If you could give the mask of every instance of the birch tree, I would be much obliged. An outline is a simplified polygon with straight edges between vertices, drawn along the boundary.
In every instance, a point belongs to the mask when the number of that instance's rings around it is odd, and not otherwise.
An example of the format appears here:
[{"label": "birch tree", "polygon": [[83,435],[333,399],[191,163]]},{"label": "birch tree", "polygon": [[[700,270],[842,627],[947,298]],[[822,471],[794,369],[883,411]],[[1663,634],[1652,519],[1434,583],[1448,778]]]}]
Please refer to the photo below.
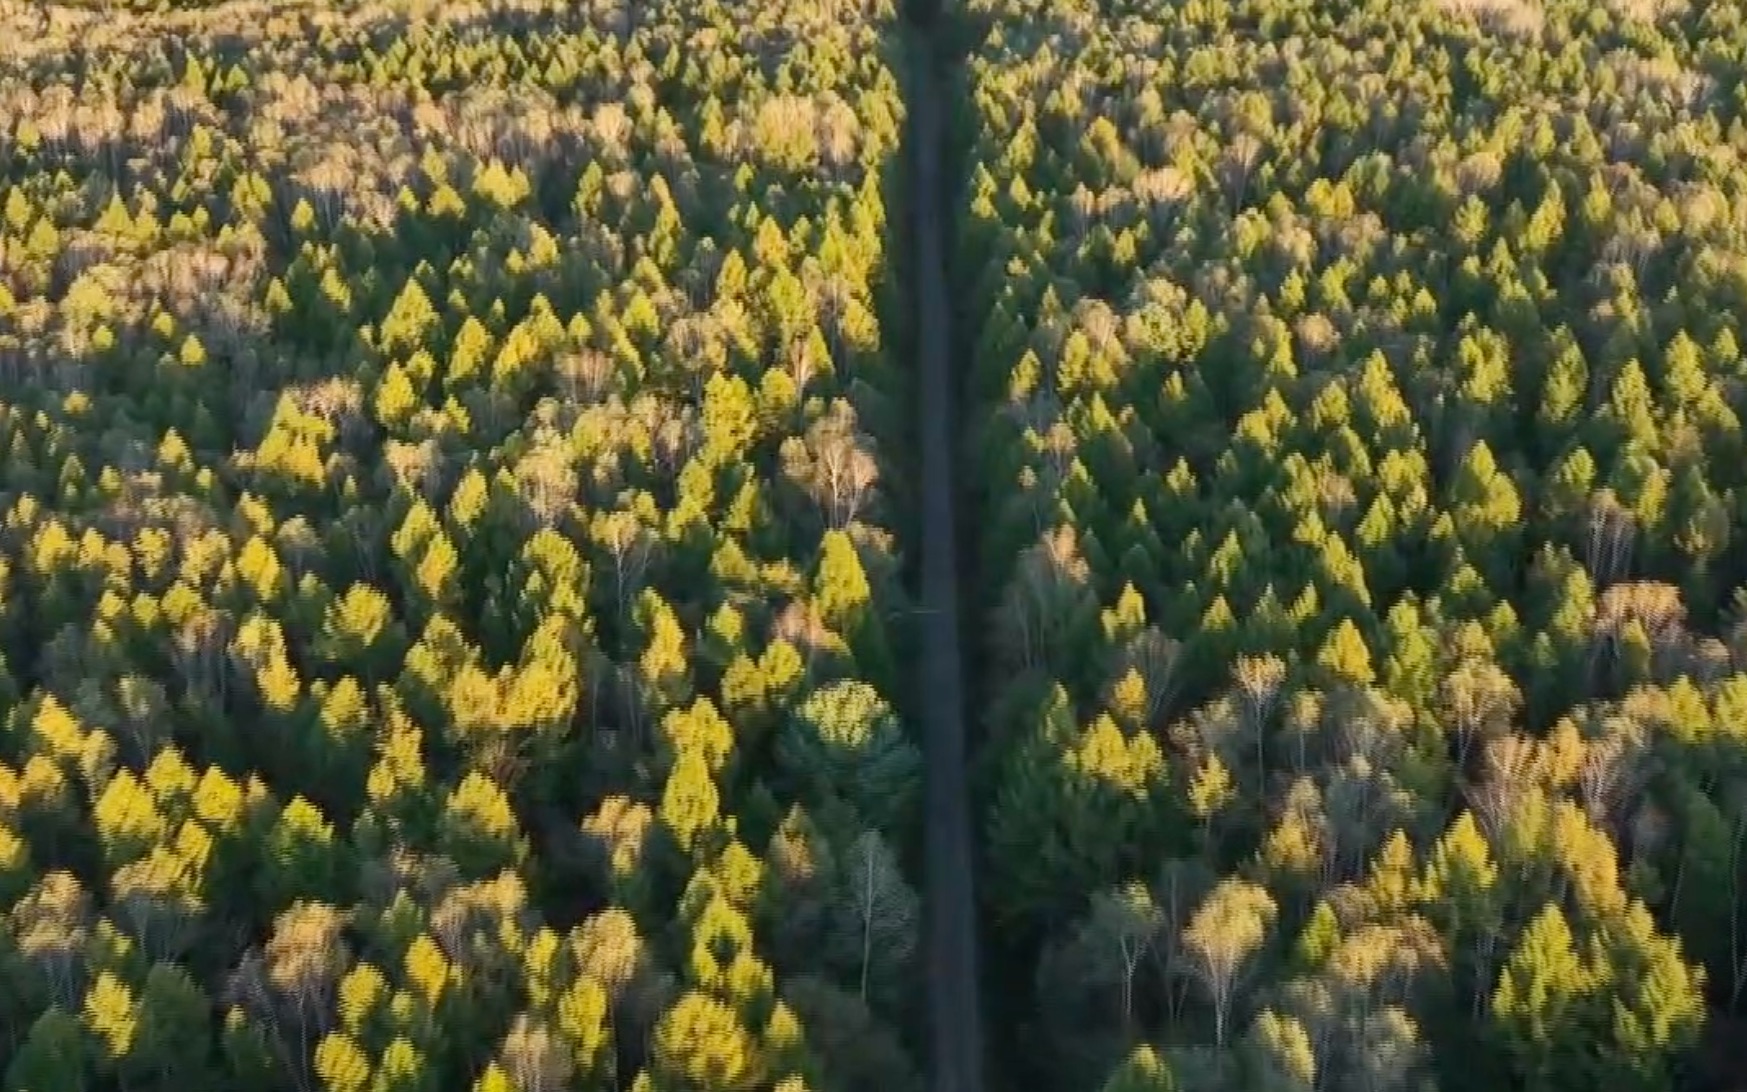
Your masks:
[{"label": "birch tree", "polygon": [[1263,887],[1245,880],[1233,878],[1220,881],[1196,912],[1183,932],[1183,944],[1190,957],[1191,969],[1208,994],[1215,1015],[1215,1046],[1225,1047],[1234,1000],[1247,966],[1270,932],[1277,915],[1276,903]]},{"label": "birch tree", "polygon": [[853,970],[862,1000],[887,996],[905,981],[917,949],[920,908],[919,898],[903,877],[894,854],[878,831],[863,831],[844,852],[841,869],[842,885],[830,944],[839,965]]}]

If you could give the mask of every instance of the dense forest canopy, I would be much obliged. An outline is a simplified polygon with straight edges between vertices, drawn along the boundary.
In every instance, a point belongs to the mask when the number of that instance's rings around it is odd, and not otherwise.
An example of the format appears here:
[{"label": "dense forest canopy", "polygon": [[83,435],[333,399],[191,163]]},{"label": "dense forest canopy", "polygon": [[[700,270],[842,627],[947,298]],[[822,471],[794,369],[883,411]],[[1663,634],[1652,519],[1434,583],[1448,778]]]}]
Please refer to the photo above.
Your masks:
[{"label": "dense forest canopy", "polygon": [[1747,826],[1747,637],[1741,319],[1747,299],[1746,32],[1739,3],[969,0],[960,262],[980,474],[982,600],[991,617],[983,763],[988,923],[1013,989],[1031,991],[1014,1018],[1051,1088],[1401,1089],[1672,1089],[1687,1077],[1707,1020],[1726,1028],[1747,986],[1742,850]]},{"label": "dense forest canopy", "polygon": [[[0,1092],[919,1092],[931,1053],[924,932],[952,891],[921,889],[941,821],[917,716],[918,546],[951,540],[921,506],[915,400],[956,404],[979,915],[993,1085],[1060,1092],[1673,1092],[1738,1084],[1747,952],[1747,1],[1679,0],[962,0],[920,31],[891,0],[0,0]],[[919,309],[918,233],[948,251],[953,377],[919,368]],[[944,114],[946,184],[932,190],[907,143]]]},{"label": "dense forest canopy", "polygon": [[918,1085],[909,1000],[919,907],[909,870],[920,759],[891,701],[898,669],[885,626],[903,610],[881,435],[900,424],[886,326],[887,196],[904,112],[888,57],[889,3],[778,3],[48,3],[0,5],[0,962],[0,1072],[9,1091],[236,1088],[254,1092],[910,1089]]}]

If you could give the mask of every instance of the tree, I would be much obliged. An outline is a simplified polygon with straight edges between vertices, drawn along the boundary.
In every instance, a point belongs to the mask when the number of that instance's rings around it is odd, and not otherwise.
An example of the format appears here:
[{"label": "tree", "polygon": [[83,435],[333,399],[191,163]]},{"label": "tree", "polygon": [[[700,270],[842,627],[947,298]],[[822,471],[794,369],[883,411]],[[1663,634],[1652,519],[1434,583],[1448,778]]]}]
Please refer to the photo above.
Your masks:
[{"label": "tree", "polygon": [[106,1068],[113,1068],[132,1051],[138,1024],[137,1008],[133,992],[127,985],[107,970],[99,974],[87,992],[84,1005],[85,1026],[99,1047]]},{"label": "tree", "polygon": [[1426,915],[1439,926],[1451,947],[1458,984],[1472,998],[1472,1015],[1478,1017],[1484,1010],[1494,983],[1494,970],[1502,929],[1503,906],[1498,887],[1499,873],[1487,843],[1471,812],[1464,811],[1435,845],[1414,888],[1414,898]]},{"label": "tree", "polygon": [[467,876],[481,878],[492,875],[516,862],[525,852],[518,822],[507,796],[488,776],[474,770],[465,776],[446,800],[439,823],[439,836],[443,849]]},{"label": "tree", "polygon": [[490,1062],[472,1086],[472,1092],[518,1092],[511,1078],[497,1062]]},{"label": "tree", "polygon": [[718,824],[720,816],[720,798],[704,755],[697,750],[685,750],[680,752],[664,788],[659,815],[661,821],[682,849],[690,852],[698,847],[700,838]]},{"label": "tree", "polygon": [[1143,1044],[1135,1048],[1133,1052],[1102,1085],[1102,1092],[1175,1092],[1178,1087],[1170,1068],[1151,1046]]},{"label": "tree", "polygon": [[183,967],[159,962],[149,970],[138,996],[137,1019],[132,1047],[122,1066],[130,1086],[157,1089],[200,1086],[203,1081],[212,1080],[209,1056],[211,1037],[209,1023],[211,1001]]},{"label": "tree", "polygon": [[852,992],[839,988],[816,975],[804,974],[783,983],[782,999],[799,1019],[811,1054],[817,1059],[821,1075],[818,1088],[842,1088],[849,1092],[917,1092],[924,1084],[889,1022],[881,1020]]},{"label": "tree", "polygon": [[350,1036],[342,1032],[333,1032],[324,1037],[315,1050],[314,1069],[326,1092],[368,1092],[372,1067],[369,1058]]},{"label": "tree", "polygon": [[1270,1009],[1258,1015],[1245,1042],[1246,1070],[1251,1086],[1261,1092],[1306,1092],[1317,1087],[1317,1059],[1308,1033],[1297,1017],[1281,1014]]},{"label": "tree", "polygon": [[1605,1010],[1597,1008],[1596,995],[1606,969],[1588,964],[1579,953],[1565,917],[1556,906],[1548,904],[1528,923],[1503,968],[1491,1004],[1491,1020],[1520,1088],[1533,1092],[1572,1087],[1593,1071],[1589,1058],[1589,1045]]},{"label": "tree", "polygon": [[704,455],[714,465],[728,465],[742,460],[757,432],[756,413],[751,392],[741,377],[714,373],[704,383],[702,418],[705,441]]},{"label": "tree", "polygon": [[263,868],[258,880],[259,897],[264,905],[275,910],[302,901],[338,900],[342,847],[335,845],[333,828],[315,807],[301,797],[296,797],[279,813],[267,833],[263,847]]},{"label": "tree", "polygon": [[837,883],[837,861],[832,847],[809,814],[798,804],[789,810],[768,844],[764,856],[767,872],[760,891],[758,910],[769,955],[780,972],[799,971],[810,966],[821,945]]},{"label": "tree", "polygon": [[883,698],[870,685],[857,681],[841,681],[828,684],[808,695],[796,708],[778,736],[776,754],[782,770],[817,803],[838,799],[852,803],[865,820],[888,833],[900,830],[920,790],[921,756]]},{"label": "tree", "polygon": [[517,1016],[505,1040],[498,1064],[512,1082],[517,1092],[560,1092],[567,1087],[577,1062],[566,1044],[541,1023],[534,1021],[525,1013]]},{"label": "tree", "polygon": [[870,600],[871,590],[859,557],[849,536],[840,530],[827,531],[821,542],[820,558],[814,583],[815,597],[824,621],[847,634],[852,634]]},{"label": "tree", "polygon": [[325,659],[334,664],[360,668],[367,680],[382,678],[398,653],[399,633],[388,598],[375,588],[364,584],[353,584],[346,593],[331,604],[324,615],[322,637],[318,645]]},{"label": "tree", "polygon": [[381,348],[386,352],[419,348],[439,321],[436,311],[423,287],[416,279],[408,279],[382,322],[380,333]]},{"label": "tree", "polygon": [[432,1092],[433,1080],[431,1069],[423,1053],[406,1036],[397,1036],[382,1051],[374,1076],[371,1092]]},{"label": "tree", "polygon": [[1317,663],[1338,683],[1360,686],[1369,686],[1375,679],[1370,653],[1362,635],[1351,619],[1343,619],[1332,631],[1317,656]]},{"label": "tree", "polygon": [[1191,968],[1207,991],[1214,1010],[1216,1047],[1224,1048],[1235,994],[1248,961],[1261,946],[1276,918],[1276,906],[1262,887],[1236,878],[1219,882],[1183,930],[1182,941],[1191,958]]},{"label": "tree", "polygon": [[875,486],[879,477],[878,463],[868,449],[872,442],[859,428],[856,412],[845,399],[834,399],[827,410],[808,429],[803,438],[793,436],[782,445],[781,457],[785,476],[813,501],[828,528],[842,529],[858,518],[875,498]]},{"label": "tree", "polygon": [[895,1003],[911,971],[919,940],[920,900],[902,876],[896,858],[879,833],[870,830],[860,833],[844,851],[840,872],[842,891],[838,898],[832,939],[840,964],[856,969],[858,996],[865,1003],[875,996],[889,1004]]},{"label": "tree", "polygon": [[[535,1052],[532,1059],[505,1060],[513,1073],[520,1066],[532,1063],[539,1065],[544,1074],[579,1072],[589,1079],[597,1079],[611,1073],[611,1053],[610,998],[605,988],[592,978],[580,975],[558,999],[555,1029],[567,1051],[563,1058],[553,1058],[543,1049]],[[542,1046],[538,1040],[525,1045],[530,1048]]]},{"label": "tree", "polygon": [[662,1017],[655,1028],[653,1045],[655,1070],[664,1078],[700,1092],[741,1092],[755,1088],[763,1070],[757,1044],[731,1007],[698,991],[685,994]]},{"label": "tree", "polygon": [[1705,1020],[1704,971],[1685,962],[1679,940],[1660,934],[1648,909],[1637,902],[1608,921],[1605,940],[1613,983],[1611,1043],[1606,1053],[1611,1064],[1606,1079],[1617,1086],[1651,1089],[1668,1087],[1676,1081],[1681,1059],[1693,1048]]},{"label": "tree", "polygon": [[55,1007],[51,1007],[30,1026],[27,1036],[6,1070],[5,1081],[8,1092],[47,1092],[51,1089],[82,1092],[91,1086],[91,1068],[94,1052],[78,1019]]},{"label": "tree", "polygon": [[813,584],[815,605],[824,623],[832,627],[849,643],[862,674],[878,682],[889,677],[890,667],[882,624],[873,606],[874,594],[861,557],[854,542],[846,532],[833,529],[825,533]]},{"label": "tree", "polygon": [[1341,925],[1335,911],[1328,901],[1322,900],[1317,903],[1293,947],[1292,958],[1294,968],[1301,973],[1310,974],[1321,970],[1339,947],[1342,939]]},{"label": "tree", "polygon": [[1076,915],[1087,893],[1115,885],[1156,843],[1162,810],[1158,805],[1165,763],[1154,738],[1146,733],[1126,738],[1109,717],[1101,717],[1082,735],[1073,722],[1068,696],[1059,687],[1033,716],[1025,734],[1003,751],[995,798],[988,815],[992,901],[998,913],[1029,928],[1063,922]]},{"label": "tree", "polygon": [[727,764],[734,746],[733,728],[721,715],[709,698],[700,696],[686,709],[668,710],[661,723],[662,741],[671,756],[693,750],[704,759],[712,775],[720,776]]}]

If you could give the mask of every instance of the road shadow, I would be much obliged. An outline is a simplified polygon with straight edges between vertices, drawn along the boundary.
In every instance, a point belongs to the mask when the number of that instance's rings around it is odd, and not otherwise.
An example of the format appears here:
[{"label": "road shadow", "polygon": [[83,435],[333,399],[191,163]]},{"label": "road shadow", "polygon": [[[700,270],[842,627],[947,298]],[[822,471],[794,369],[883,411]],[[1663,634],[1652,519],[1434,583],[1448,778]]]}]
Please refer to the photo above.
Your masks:
[{"label": "road shadow", "polygon": [[962,551],[958,525],[963,478],[957,473],[962,427],[957,413],[959,377],[947,257],[954,234],[949,212],[955,191],[949,176],[946,44],[951,40],[941,8],[931,0],[908,0],[898,36],[906,116],[900,171],[907,182],[902,213],[906,239],[895,253],[912,320],[904,334],[909,358],[914,361],[914,420],[908,452],[913,468],[916,555],[909,566],[916,605],[909,634],[914,655],[912,714],[921,732],[926,761],[924,873],[927,896],[924,960],[928,973],[928,1020],[933,1089],[937,1092],[980,1092],[984,1085],[983,999],[975,889],[974,813],[969,796],[965,654],[960,632]]}]

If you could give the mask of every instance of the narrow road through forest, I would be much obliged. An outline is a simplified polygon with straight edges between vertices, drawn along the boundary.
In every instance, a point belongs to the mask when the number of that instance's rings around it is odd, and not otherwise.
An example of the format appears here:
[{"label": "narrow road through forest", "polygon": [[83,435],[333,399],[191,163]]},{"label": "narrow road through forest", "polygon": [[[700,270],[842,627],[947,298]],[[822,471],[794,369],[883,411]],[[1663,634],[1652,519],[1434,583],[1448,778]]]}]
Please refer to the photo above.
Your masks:
[{"label": "narrow road through forest", "polygon": [[953,378],[944,236],[949,220],[943,215],[944,83],[928,44],[930,29],[926,21],[912,29],[908,82],[910,200],[921,485],[918,703],[926,760],[926,960],[934,1092],[983,1092],[983,1063],[972,848],[968,791],[963,665],[960,646],[955,501]]}]

